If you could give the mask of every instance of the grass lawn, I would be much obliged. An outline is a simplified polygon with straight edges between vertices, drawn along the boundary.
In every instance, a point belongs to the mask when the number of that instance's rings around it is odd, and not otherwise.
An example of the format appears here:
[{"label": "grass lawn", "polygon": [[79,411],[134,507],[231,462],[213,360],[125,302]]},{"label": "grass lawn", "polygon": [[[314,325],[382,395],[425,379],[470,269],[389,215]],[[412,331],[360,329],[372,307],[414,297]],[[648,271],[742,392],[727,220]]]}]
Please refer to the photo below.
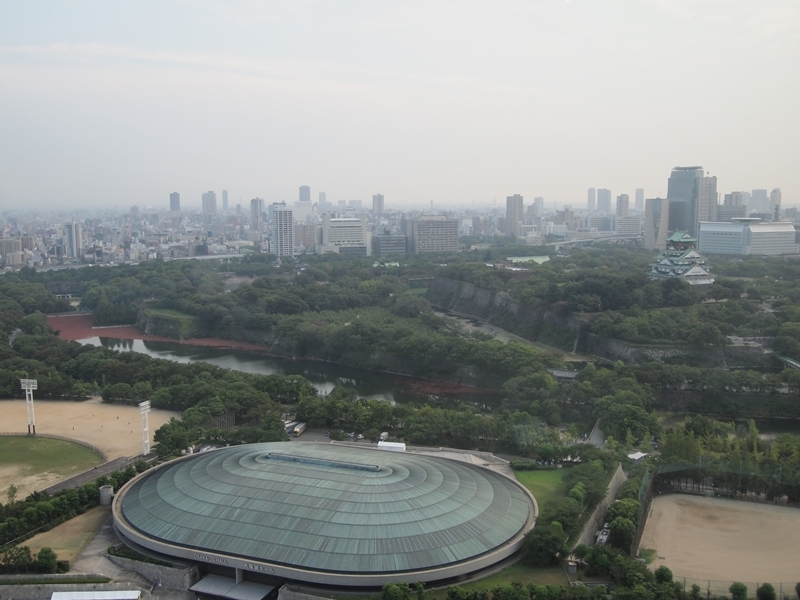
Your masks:
[{"label": "grass lawn", "polygon": [[550,470],[530,471],[514,471],[519,482],[533,494],[537,501],[540,513],[550,503],[565,497],[561,487],[564,474],[564,469],[554,469]]},{"label": "grass lawn", "polygon": [[21,544],[30,547],[34,554],[44,547],[51,547],[56,553],[59,560],[69,560],[71,564],[83,550],[106,521],[111,513],[111,506],[98,506],[59,525],[48,531],[36,535]]},{"label": "grass lawn", "polygon": [[[6,489],[12,484],[16,485],[22,493],[36,483],[60,478],[52,475],[69,476],[86,470],[103,462],[102,457],[90,449],[80,445],[64,441],[40,437],[10,436],[0,438],[0,489],[4,495]],[[16,499],[23,499],[22,494]]]},{"label": "grass lawn", "polygon": [[40,437],[14,436],[0,437],[0,466],[18,466],[26,471],[25,475],[48,471],[66,475],[83,471],[103,462],[101,456],[92,450],[83,446],[65,441]]}]

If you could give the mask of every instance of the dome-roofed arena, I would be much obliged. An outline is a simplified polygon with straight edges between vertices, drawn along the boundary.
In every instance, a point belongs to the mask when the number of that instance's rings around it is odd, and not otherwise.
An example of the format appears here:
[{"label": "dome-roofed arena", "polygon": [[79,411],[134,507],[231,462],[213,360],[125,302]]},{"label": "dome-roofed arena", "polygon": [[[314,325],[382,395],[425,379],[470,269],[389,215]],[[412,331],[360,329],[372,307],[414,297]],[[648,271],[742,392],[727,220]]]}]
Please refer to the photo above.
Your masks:
[{"label": "dome-roofed arena", "polygon": [[292,442],[243,445],[193,455],[150,470],[124,486],[114,501],[114,525],[121,536],[143,547],[170,556],[236,569],[241,580],[241,569],[308,583],[343,586],[380,586],[389,581],[437,581],[470,573],[494,564],[516,551],[534,520],[534,500],[515,480],[469,463],[418,454],[313,443]]}]

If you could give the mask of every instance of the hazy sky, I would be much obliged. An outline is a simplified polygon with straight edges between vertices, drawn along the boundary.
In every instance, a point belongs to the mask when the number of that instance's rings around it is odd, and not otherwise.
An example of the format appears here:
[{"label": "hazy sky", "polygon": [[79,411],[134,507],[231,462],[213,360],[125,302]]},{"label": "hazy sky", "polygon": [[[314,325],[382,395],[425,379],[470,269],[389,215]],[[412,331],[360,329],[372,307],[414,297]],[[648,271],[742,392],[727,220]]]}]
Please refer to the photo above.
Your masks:
[{"label": "hazy sky", "polygon": [[587,187],[610,187],[614,196],[643,187],[648,197],[666,193],[666,179],[674,165],[701,165],[719,178],[719,192],[782,187],[784,205],[800,203],[798,139],[800,132],[800,2],[796,0],[671,0],[381,1],[143,0],[124,2],[2,0],[0,4],[0,209],[59,206],[168,206],[168,192],[180,191],[183,206],[199,205],[202,191],[228,189],[232,205],[259,195],[268,201],[297,200],[298,185],[310,184],[314,200],[324,190],[330,199],[368,199],[382,191],[388,208],[434,201],[434,206],[503,204],[505,196],[516,193],[585,207]]}]

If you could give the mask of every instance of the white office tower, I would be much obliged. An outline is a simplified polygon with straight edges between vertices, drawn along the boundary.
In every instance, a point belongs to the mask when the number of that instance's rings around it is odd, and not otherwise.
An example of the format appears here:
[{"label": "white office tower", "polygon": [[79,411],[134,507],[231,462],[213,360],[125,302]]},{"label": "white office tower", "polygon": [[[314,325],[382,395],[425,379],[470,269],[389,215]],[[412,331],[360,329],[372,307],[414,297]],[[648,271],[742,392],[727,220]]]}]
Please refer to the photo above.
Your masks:
[{"label": "white office tower", "polygon": [[629,194],[622,194],[617,197],[616,206],[616,217],[629,217]]},{"label": "white office tower", "polygon": [[358,217],[334,217],[329,212],[322,216],[321,245],[316,248],[319,254],[331,252],[347,255],[364,256],[371,256],[371,236],[368,228],[367,217],[363,214]]},{"label": "white office tower", "polygon": [[228,192],[227,190],[223,190],[222,193],[222,208],[223,212],[228,210],[229,205]]},{"label": "white office tower", "polygon": [[535,215],[541,217],[544,212],[544,197],[535,197],[534,199]]},{"label": "white office tower", "polygon": [[261,198],[255,198],[250,201],[250,224],[251,230],[262,232],[264,229],[263,213],[264,211],[264,200]]},{"label": "white office tower", "polygon": [[274,203],[272,206],[272,230],[271,253],[281,257],[294,255],[294,237],[293,210],[286,207],[286,203]]},{"label": "white office tower", "polygon": [[644,210],[644,192],[643,188],[637,188],[635,191],[635,204],[634,209],[640,212]]},{"label": "white office tower", "polygon": [[596,210],[596,192],[595,188],[589,188],[587,198],[587,211],[591,212]]},{"label": "white office tower", "polygon": [[209,215],[216,214],[217,210],[216,199],[216,193],[213,191],[209,191],[202,194],[202,214]]},{"label": "white office tower", "polygon": [[78,260],[82,258],[82,232],[81,225],[78,223],[73,221],[65,225],[65,237],[64,241],[66,258]]}]

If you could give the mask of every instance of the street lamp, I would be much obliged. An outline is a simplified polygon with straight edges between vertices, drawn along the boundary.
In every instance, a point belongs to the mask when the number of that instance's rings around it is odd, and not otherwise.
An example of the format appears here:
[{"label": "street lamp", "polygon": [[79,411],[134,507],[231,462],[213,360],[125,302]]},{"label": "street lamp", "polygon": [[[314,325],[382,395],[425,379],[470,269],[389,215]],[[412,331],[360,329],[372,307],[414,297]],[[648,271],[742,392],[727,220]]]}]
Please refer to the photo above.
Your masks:
[{"label": "street lamp", "polygon": [[20,379],[21,388],[25,390],[26,394],[27,422],[29,435],[35,435],[35,425],[33,399],[33,390],[38,389],[38,382],[34,379]]},{"label": "street lamp", "polygon": [[149,401],[145,401],[138,404],[142,418],[142,455],[145,456],[149,453],[149,438],[148,415],[151,409],[151,405]]}]

